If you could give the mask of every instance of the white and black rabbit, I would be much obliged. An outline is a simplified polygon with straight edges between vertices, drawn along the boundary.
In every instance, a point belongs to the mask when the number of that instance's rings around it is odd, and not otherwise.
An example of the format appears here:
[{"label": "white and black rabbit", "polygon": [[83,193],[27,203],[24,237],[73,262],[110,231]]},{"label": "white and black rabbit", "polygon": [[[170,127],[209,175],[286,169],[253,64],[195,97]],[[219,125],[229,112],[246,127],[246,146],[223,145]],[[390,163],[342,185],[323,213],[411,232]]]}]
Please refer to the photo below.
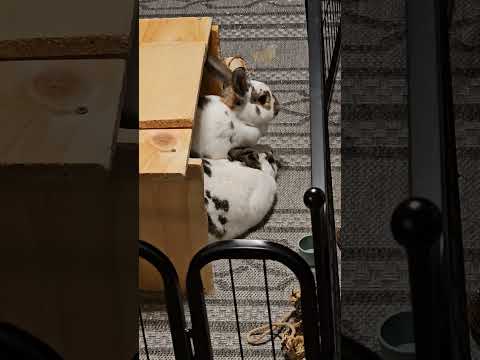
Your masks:
[{"label": "white and black rabbit", "polygon": [[229,159],[203,159],[204,175],[204,199],[208,216],[209,241],[234,239],[261,223],[272,208],[276,197],[277,188],[276,177],[280,162],[274,157],[269,146],[257,145],[253,147],[235,148],[228,153]]},{"label": "white and black rabbit", "polygon": [[232,72],[220,59],[210,56],[207,60],[207,67],[224,81],[224,90],[222,96],[211,95],[200,97],[192,135],[192,156],[213,159],[226,159],[230,150],[237,147],[242,147],[255,145],[261,137],[265,135],[269,124],[279,112],[279,102],[265,83],[248,79],[245,68],[237,68]]}]

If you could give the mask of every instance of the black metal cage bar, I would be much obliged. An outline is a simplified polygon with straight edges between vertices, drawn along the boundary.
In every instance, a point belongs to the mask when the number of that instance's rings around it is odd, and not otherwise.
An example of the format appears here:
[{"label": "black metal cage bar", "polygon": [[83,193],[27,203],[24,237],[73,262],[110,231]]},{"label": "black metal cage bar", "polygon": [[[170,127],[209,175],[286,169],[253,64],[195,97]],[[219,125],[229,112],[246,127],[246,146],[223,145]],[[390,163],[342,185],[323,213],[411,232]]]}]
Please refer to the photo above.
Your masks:
[{"label": "black metal cage bar", "polygon": [[[407,4],[407,40],[410,159],[410,192],[413,199],[420,198],[416,206],[410,206],[410,210],[419,214],[422,207],[438,208],[441,223],[439,237],[433,241],[431,250],[425,252],[421,251],[422,241],[415,242],[415,235],[412,231],[409,248],[410,275],[418,357],[463,360],[470,358],[469,333],[466,312],[465,280],[457,172],[455,137],[449,57],[448,30],[449,16],[451,17],[452,7],[446,0],[431,0],[417,1],[409,0]],[[435,232],[432,211],[415,224],[419,232]],[[429,264],[422,272],[415,270],[415,264]],[[431,275],[419,279],[427,271]]]},{"label": "black metal cage bar", "polygon": [[320,318],[324,321],[320,324],[322,336],[322,352],[330,359],[340,359],[340,296],[334,214],[330,156],[328,120],[330,103],[339,60],[341,37],[341,14],[340,1],[324,1],[306,0],[306,7],[309,56],[310,108],[311,156],[312,187],[305,195],[305,201],[311,212],[312,230],[314,242],[315,260],[315,267],[320,308]]},{"label": "black metal cage bar", "polygon": [[[174,351],[176,359],[189,360],[193,359],[190,342],[186,332],[186,326],[183,303],[179,285],[178,275],[173,265],[167,256],[153,246],[143,241],[139,241],[139,257],[143,259],[155,267],[162,277],[164,282],[165,296],[169,323]],[[140,312],[140,321],[143,329],[143,321],[141,311]],[[148,358],[148,347],[146,343],[145,345],[147,358]],[[144,342],[146,342],[145,334],[143,333]]]},{"label": "black metal cage bar", "polygon": [[340,0],[324,0],[322,3],[322,27],[324,30],[324,62],[325,84],[325,89],[327,113],[331,103],[336,74],[338,70],[339,62],[341,40],[341,4]]}]

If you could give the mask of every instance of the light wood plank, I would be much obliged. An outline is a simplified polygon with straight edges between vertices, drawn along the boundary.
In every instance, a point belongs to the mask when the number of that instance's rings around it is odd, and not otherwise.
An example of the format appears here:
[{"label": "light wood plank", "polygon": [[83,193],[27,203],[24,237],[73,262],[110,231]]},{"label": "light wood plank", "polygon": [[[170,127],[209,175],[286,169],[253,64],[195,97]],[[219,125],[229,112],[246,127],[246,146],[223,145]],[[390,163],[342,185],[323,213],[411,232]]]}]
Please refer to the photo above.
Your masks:
[{"label": "light wood plank", "polygon": [[146,43],[163,41],[170,42],[200,42],[207,44],[209,40],[210,33],[210,29],[212,25],[212,18],[206,17],[184,17],[180,18],[169,18],[141,19],[139,22],[139,39],[140,47]]},{"label": "light wood plank", "polygon": [[0,62],[0,76],[3,80],[3,84],[0,88],[0,116],[2,123],[0,134],[0,164],[5,165],[22,164],[26,165],[67,164],[82,164],[99,165],[106,168],[110,167],[115,130],[117,126],[125,66],[124,60],[50,60],[48,61],[18,61]]},{"label": "light wood plank", "polygon": [[139,99],[140,128],[144,129],[151,128],[192,128],[196,107],[206,51],[205,44],[201,42],[182,42],[164,43],[150,43],[140,48],[140,80]]},{"label": "light wood plank", "polygon": [[94,55],[109,53],[127,54],[133,14],[136,4],[134,0],[121,1],[113,0],[91,0],[73,1],[55,0],[22,2],[17,0],[3,0],[0,15],[0,21],[2,28],[0,35],[0,58],[49,57],[53,56]]},{"label": "light wood plank", "polygon": [[186,173],[187,164],[189,156],[190,146],[192,133],[192,129],[154,129],[150,130],[139,130],[139,170],[140,174],[161,174],[164,176],[184,176]]}]

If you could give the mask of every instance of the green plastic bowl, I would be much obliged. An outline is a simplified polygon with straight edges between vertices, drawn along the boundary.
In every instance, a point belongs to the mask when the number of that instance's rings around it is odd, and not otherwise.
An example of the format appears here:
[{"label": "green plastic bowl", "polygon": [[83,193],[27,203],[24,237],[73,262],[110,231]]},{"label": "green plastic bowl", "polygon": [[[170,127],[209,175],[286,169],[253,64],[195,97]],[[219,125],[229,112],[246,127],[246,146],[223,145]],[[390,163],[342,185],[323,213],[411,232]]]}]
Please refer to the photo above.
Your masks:
[{"label": "green plastic bowl", "polygon": [[381,348],[381,353],[384,360],[416,360],[415,349],[415,344],[413,322],[413,314],[409,311],[402,311],[387,317],[381,324],[379,329],[378,338]]},{"label": "green plastic bowl", "polygon": [[298,252],[304,259],[308,264],[310,267],[314,267],[315,264],[314,257],[313,239],[311,235],[302,238],[298,243]]}]

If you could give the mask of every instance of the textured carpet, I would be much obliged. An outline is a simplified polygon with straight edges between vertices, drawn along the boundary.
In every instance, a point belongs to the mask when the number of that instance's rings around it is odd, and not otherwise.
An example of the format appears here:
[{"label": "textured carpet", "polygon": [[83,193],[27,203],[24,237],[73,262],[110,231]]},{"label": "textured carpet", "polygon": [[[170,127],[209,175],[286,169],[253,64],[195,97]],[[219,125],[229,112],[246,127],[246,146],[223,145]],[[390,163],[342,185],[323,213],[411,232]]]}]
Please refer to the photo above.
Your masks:
[{"label": "textured carpet", "polygon": [[[345,329],[350,335],[373,349],[378,350],[376,338],[377,329],[382,319],[393,312],[408,307],[409,299],[408,275],[404,252],[394,241],[389,231],[389,220],[395,206],[408,195],[408,132],[405,21],[405,0],[342,1],[342,163],[342,243],[344,247],[342,254],[342,318]],[[467,284],[469,290],[480,287],[480,193],[480,37],[479,24],[480,8],[476,2],[468,0],[457,0],[451,32],[453,81],[460,184]],[[473,358],[480,358],[477,350]]]},{"label": "textured carpet", "polygon": [[[310,215],[303,203],[303,192],[310,187],[310,156],[308,58],[304,2],[300,0],[251,0],[185,1],[163,0],[143,1],[139,2],[141,17],[200,16],[212,16],[220,26],[222,56],[242,55],[254,71],[253,77],[268,84],[281,102],[282,110],[269,129],[269,133],[263,142],[270,144],[285,163],[279,174],[278,201],[272,214],[267,223],[247,237],[252,238],[271,240],[294,248],[297,240],[310,233]],[[234,261],[235,282],[242,333],[242,341],[245,359],[273,359],[270,342],[264,346],[252,347],[246,344],[245,335],[249,330],[268,321],[262,263],[257,261]],[[227,262],[218,262],[214,264],[215,278],[215,294],[207,298],[208,313],[214,350],[216,359],[240,359],[239,347],[228,267]],[[143,310],[151,359],[174,360],[165,310],[161,305],[152,303],[143,305]],[[276,263],[268,262],[268,279],[273,319],[279,318],[291,309],[288,304],[288,297],[292,289],[297,287],[296,280],[289,270]],[[336,188],[335,199],[339,211],[340,159],[340,89],[338,85],[331,111],[332,157],[334,165],[333,177]],[[277,341],[276,347],[278,359],[280,345]],[[143,357],[143,344],[140,342]]]}]

